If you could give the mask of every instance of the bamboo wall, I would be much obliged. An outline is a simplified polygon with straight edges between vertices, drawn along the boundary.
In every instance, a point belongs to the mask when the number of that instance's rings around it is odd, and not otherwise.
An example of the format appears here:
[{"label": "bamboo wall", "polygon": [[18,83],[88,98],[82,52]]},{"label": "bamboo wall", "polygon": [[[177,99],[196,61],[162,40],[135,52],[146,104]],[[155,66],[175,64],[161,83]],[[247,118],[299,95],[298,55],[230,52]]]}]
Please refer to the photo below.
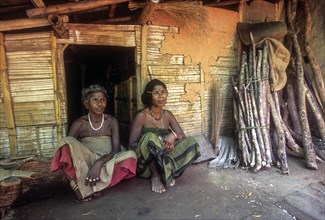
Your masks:
[{"label": "bamboo wall", "polygon": [[[53,55],[51,45],[51,37],[50,33],[35,33],[33,34],[7,34],[4,38],[5,64],[7,68],[3,74],[7,77],[7,81],[3,83],[1,90],[3,95],[4,85],[9,89],[10,95],[10,100],[6,99],[7,102],[6,108],[7,114],[3,114],[4,104],[0,104],[1,124],[0,131],[1,157],[16,156],[33,155],[37,155],[47,157],[52,155],[54,148],[57,143],[57,124],[55,100],[53,66]],[[10,130],[9,120],[14,120],[12,124],[15,135],[10,135],[8,131]],[[12,111],[13,119],[8,118],[8,111]],[[11,110],[7,106],[12,106]]]},{"label": "bamboo wall", "polygon": [[179,29],[167,26],[160,26],[148,25],[147,44],[147,55],[148,73],[147,80],[157,78],[166,83],[169,92],[168,101],[166,108],[172,111],[186,134],[191,135],[201,133],[201,125],[202,123],[200,99],[198,98],[193,104],[185,101],[180,101],[181,96],[185,94],[184,87],[185,83],[200,83],[200,70],[198,66],[184,66],[184,55],[175,54],[161,54],[160,49],[166,33],[178,33]]},{"label": "bamboo wall", "polygon": [[[70,39],[56,39],[49,33],[19,34],[6,34],[4,40],[5,44],[4,48],[5,60],[7,67],[5,73],[8,78],[8,82],[1,81],[0,111],[1,121],[0,129],[1,157],[9,157],[16,150],[19,155],[30,155],[37,154],[44,157],[51,157],[58,141],[66,134],[67,118],[66,88],[64,60],[64,51],[67,45],[79,44],[130,47],[135,47],[136,79],[131,83],[125,83],[133,86],[129,90],[137,100],[137,109],[142,107],[140,97],[145,84],[152,78],[158,78],[165,82],[170,93],[166,107],[173,112],[187,135],[195,135],[204,134],[208,136],[211,129],[211,80],[222,80],[224,84],[222,91],[225,104],[222,126],[223,131],[234,131],[232,107],[232,89],[231,78],[237,74],[237,64],[236,47],[226,48],[228,56],[215,56],[215,60],[210,66],[208,82],[202,72],[202,68],[199,64],[185,62],[186,54],[161,52],[161,48],[167,34],[179,34],[180,29],[174,26],[166,25],[146,25],[142,26],[126,25],[105,25],[67,24]],[[3,105],[6,98],[4,86],[8,86],[11,99],[14,129],[8,129],[8,115],[5,113],[11,111]],[[191,101],[185,100],[181,97],[192,91],[186,91],[186,85],[200,86],[202,93],[194,95]],[[15,131],[14,135],[10,135],[11,131]],[[134,107],[131,113],[131,116],[135,111]],[[133,106],[134,98],[130,104]]]},{"label": "bamboo wall", "polygon": [[[233,90],[232,79],[237,77],[238,71],[238,38],[236,32],[236,27],[239,17],[238,13],[220,9],[206,8],[208,13],[208,19],[207,26],[191,24],[194,21],[189,21],[189,25],[183,25],[178,29],[174,21],[167,17],[161,12],[156,11],[151,19],[152,25],[148,25],[148,41],[147,45],[148,57],[147,63],[150,70],[147,78],[150,78],[150,72],[155,77],[162,79],[166,82],[170,93],[166,107],[174,112],[184,130],[187,135],[192,135],[205,134],[208,138],[211,134],[213,125],[212,118],[213,113],[211,108],[212,98],[212,84],[216,81],[223,83],[220,92],[224,106],[222,112],[222,118],[220,128],[220,134],[229,136],[234,134],[235,128],[235,124],[233,116],[233,106],[232,102]],[[170,26],[170,30],[165,29],[164,33],[160,34],[162,28]],[[222,21],[219,17],[223,17]],[[173,25],[175,29],[172,30]]]}]

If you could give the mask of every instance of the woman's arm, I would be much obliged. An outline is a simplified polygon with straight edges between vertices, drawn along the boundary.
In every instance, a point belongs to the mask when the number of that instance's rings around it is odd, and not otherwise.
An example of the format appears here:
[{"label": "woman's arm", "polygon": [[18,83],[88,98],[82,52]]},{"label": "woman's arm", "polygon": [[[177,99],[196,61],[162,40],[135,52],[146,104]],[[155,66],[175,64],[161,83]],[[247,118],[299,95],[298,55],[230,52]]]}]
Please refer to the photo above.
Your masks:
[{"label": "woman's arm", "polygon": [[[105,163],[113,158],[115,154],[119,152],[120,150],[119,129],[119,127],[118,122],[116,118],[111,116],[108,120],[110,120],[107,125],[107,129],[110,129],[112,145],[112,150],[111,152],[104,155],[100,158],[96,160],[94,164],[92,166],[87,175],[88,179],[85,180],[85,184],[88,185],[96,185],[96,182],[100,181],[99,176],[100,178],[100,171],[102,167]],[[93,181],[88,181],[91,179]]]},{"label": "woman's arm", "polygon": [[145,121],[146,117],[145,113],[143,111],[139,111],[136,115],[131,125],[129,136],[129,142],[128,149],[135,150],[137,146],[137,144],[141,136],[141,132]]},{"label": "woman's arm", "polygon": [[69,130],[68,135],[69,136],[73,137],[77,139],[80,135],[80,130],[82,126],[82,122],[81,118],[77,119],[72,123],[72,124]]},{"label": "woman's arm", "polygon": [[185,137],[186,137],[186,136],[183,130],[179,124],[175,117],[171,111],[168,111],[168,115],[170,127],[172,130],[176,139],[181,139]]}]

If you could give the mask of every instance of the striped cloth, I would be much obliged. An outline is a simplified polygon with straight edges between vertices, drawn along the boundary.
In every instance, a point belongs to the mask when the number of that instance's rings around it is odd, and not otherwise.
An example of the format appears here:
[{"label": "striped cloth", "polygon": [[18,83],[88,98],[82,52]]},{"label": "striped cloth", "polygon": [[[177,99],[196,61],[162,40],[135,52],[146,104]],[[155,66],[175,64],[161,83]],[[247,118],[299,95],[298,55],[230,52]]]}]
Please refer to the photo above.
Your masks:
[{"label": "striped cloth", "polygon": [[154,159],[157,163],[158,170],[162,178],[162,181],[166,183],[166,186],[169,186],[172,180],[178,178],[185,170],[188,167],[201,155],[197,141],[192,137],[187,137],[177,141],[173,151],[169,153],[166,152],[164,142],[162,141],[164,136],[168,135],[171,132],[167,129],[153,128],[144,128],[142,131],[142,135],[138,143],[137,149],[135,150],[137,155],[137,175],[141,177],[148,178],[151,176],[151,172],[149,168],[149,165]]}]

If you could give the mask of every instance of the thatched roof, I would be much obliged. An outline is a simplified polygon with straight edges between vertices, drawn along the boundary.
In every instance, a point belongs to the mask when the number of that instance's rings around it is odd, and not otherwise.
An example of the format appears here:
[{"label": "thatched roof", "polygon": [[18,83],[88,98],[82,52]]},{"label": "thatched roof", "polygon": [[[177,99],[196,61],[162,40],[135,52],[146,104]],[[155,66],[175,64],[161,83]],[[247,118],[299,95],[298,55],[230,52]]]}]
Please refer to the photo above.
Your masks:
[{"label": "thatched roof", "polygon": [[[145,12],[143,12],[148,1],[159,2],[160,5],[165,4],[171,4],[176,2],[187,3],[194,3],[198,6],[204,5],[205,6],[223,8],[229,10],[238,10],[238,7],[240,0],[205,0],[201,1],[167,0],[89,0],[0,0],[0,25],[2,21],[20,22],[21,21],[16,19],[48,19],[48,15],[68,15],[69,22],[84,23],[120,24],[135,24],[139,22],[138,17]],[[2,28],[0,27],[0,31],[9,31],[3,27],[8,23],[2,24]],[[241,0],[246,4],[250,4],[253,0]],[[278,0],[267,0],[270,2],[275,2]],[[39,20],[43,24],[46,20]],[[183,11],[180,13],[184,13],[184,9],[189,10],[182,7]],[[76,10],[72,10],[75,6]],[[30,22],[28,20],[23,22]]]}]

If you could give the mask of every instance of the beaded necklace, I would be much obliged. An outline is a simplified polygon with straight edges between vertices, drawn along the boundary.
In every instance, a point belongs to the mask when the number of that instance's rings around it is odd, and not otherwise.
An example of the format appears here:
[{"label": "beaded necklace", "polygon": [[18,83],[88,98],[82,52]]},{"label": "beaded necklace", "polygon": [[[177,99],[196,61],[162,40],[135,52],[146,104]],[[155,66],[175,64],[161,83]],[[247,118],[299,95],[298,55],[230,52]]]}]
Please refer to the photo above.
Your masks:
[{"label": "beaded necklace", "polygon": [[104,123],[104,114],[102,114],[102,119],[101,124],[98,128],[94,128],[92,124],[91,117],[90,119],[90,115],[88,112],[88,120],[91,127],[94,131],[97,131],[101,129]]},{"label": "beaded necklace", "polygon": [[161,119],[163,111],[161,109],[160,116],[157,118],[155,117],[150,108],[150,115],[157,121],[159,121]]}]

